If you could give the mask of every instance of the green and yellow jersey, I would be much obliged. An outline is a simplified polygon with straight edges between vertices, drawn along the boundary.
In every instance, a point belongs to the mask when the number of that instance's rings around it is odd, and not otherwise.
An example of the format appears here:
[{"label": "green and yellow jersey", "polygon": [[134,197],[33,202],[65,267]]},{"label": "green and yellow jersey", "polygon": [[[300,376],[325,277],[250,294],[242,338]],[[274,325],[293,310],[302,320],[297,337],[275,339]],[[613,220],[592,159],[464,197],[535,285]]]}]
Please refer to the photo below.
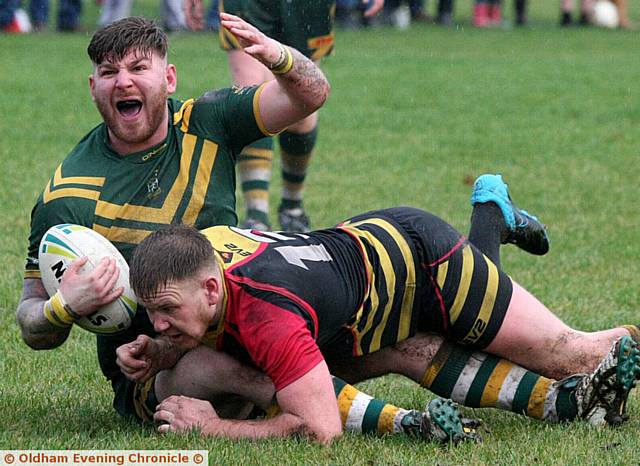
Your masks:
[{"label": "green and yellow jersey", "polygon": [[[32,211],[30,232],[25,278],[40,278],[38,263],[38,249],[41,238],[51,226],[62,223],[74,223],[92,228],[110,240],[128,261],[135,246],[151,232],[171,223],[184,223],[204,228],[214,225],[234,225],[237,221],[235,210],[235,164],[237,156],[244,146],[269,134],[262,125],[258,104],[261,86],[212,91],[197,99],[182,101],[168,99],[170,117],[168,136],[164,142],[145,151],[121,156],[109,146],[106,126],[101,124],[88,133],[57,168],[53,177],[49,180]],[[135,338],[140,333],[153,333],[145,312],[138,312],[130,329],[123,334],[111,337],[98,336],[98,354],[103,371],[109,379],[122,375],[115,363],[115,349],[120,345]]]}]

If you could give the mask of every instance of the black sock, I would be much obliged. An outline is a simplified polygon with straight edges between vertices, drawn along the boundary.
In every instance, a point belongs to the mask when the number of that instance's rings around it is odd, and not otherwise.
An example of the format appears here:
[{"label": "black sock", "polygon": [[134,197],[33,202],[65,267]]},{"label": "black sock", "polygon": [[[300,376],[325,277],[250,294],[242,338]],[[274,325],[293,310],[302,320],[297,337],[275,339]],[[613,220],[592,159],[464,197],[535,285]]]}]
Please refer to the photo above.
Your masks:
[{"label": "black sock", "polygon": [[486,202],[488,203],[476,204],[473,209],[469,234],[469,241],[498,267],[500,267],[500,244],[506,239],[508,232],[501,209],[494,202]]}]

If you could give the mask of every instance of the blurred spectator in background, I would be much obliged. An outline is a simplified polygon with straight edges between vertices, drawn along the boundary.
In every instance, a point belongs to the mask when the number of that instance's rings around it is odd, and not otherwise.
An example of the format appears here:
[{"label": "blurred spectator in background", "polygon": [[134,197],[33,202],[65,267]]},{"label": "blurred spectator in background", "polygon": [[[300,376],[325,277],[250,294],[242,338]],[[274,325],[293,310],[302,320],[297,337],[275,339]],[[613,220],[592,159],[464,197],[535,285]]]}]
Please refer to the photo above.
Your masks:
[{"label": "blurred spectator in background", "polygon": [[44,31],[48,29],[49,13],[49,0],[31,0],[29,4],[29,13],[31,20],[33,31],[38,32]]},{"label": "blurred spectator in background", "polygon": [[514,0],[514,6],[515,24],[518,26],[524,26],[528,24],[527,9],[527,0]]},{"label": "blurred spectator in background", "polygon": [[81,0],[58,0],[58,31],[63,32],[77,32],[83,30],[80,26],[80,15],[82,12],[82,4]]},{"label": "blurred spectator in background", "polygon": [[28,16],[25,11],[20,8],[20,0],[0,0],[0,30],[7,33],[27,33],[31,31],[31,24]]},{"label": "blurred spectator in background", "polygon": [[[563,27],[570,26],[574,24],[572,13],[574,8],[574,0],[561,0],[561,12],[560,25]],[[586,26],[590,24],[590,19],[593,6],[593,0],[581,0],[580,5],[579,25]]]},{"label": "blurred spectator in background", "polygon": [[[406,2],[408,5],[410,11],[411,21],[420,22],[431,22],[434,20],[425,14],[425,0],[407,0]],[[402,0],[385,0],[385,15],[393,16],[393,12],[397,10],[403,2]]]},{"label": "blurred spectator in background", "polygon": [[[182,31],[188,29],[184,12],[182,0],[160,0],[160,15],[162,24],[165,31],[170,32]],[[101,14],[97,24],[100,28],[118,20],[131,16],[133,0],[102,0],[102,5]],[[184,7],[188,7],[193,2],[185,2]],[[202,3],[198,2],[201,8]]]},{"label": "blurred spectator in background", "polygon": [[439,0],[437,8],[436,23],[441,25],[448,26],[453,26],[454,24],[453,10],[454,6],[453,0]]},{"label": "blurred spectator in background", "polygon": [[358,7],[360,4],[360,0],[336,0],[335,20],[338,26],[343,29],[358,29],[366,25],[362,20],[362,14]]},{"label": "blurred spectator in background", "polygon": [[619,24],[619,28],[629,29],[633,29],[635,28],[633,24],[630,20],[628,13],[628,0],[611,0],[616,6],[618,10]]},{"label": "blurred spectator in background", "polygon": [[213,31],[218,31],[220,26],[219,13],[219,0],[212,0],[209,6],[206,17],[205,24],[206,29]]},{"label": "blurred spectator in background", "polygon": [[501,9],[501,0],[475,0],[473,11],[473,26],[481,28],[499,26],[502,20]]}]

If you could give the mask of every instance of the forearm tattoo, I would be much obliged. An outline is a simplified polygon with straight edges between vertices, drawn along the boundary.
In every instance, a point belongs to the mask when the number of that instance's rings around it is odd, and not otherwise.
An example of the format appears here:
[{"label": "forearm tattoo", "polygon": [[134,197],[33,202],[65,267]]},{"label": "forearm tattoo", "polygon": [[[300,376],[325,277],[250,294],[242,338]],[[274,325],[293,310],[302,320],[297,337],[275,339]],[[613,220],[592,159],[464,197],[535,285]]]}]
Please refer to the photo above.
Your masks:
[{"label": "forearm tattoo", "polygon": [[293,68],[286,74],[277,76],[277,78],[297,95],[305,95],[305,101],[316,102],[324,102],[328,96],[329,90],[328,81],[318,66],[300,52],[292,48],[291,50],[294,58]]}]

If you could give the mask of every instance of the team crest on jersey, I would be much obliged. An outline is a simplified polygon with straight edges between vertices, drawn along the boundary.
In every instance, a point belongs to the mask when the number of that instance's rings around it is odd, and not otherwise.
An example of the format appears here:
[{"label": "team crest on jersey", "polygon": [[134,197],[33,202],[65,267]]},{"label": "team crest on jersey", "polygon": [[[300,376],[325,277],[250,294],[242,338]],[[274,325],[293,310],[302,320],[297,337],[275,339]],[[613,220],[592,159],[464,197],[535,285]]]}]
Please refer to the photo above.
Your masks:
[{"label": "team crest on jersey", "polygon": [[148,192],[147,197],[148,199],[152,199],[156,197],[161,194],[161,189],[159,185],[158,174],[157,169],[147,183],[147,188]]},{"label": "team crest on jersey", "polygon": [[222,261],[226,264],[228,264],[232,262],[233,258],[233,253],[224,251],[221,251],[216,249],[216,250],[222,259]]}]

